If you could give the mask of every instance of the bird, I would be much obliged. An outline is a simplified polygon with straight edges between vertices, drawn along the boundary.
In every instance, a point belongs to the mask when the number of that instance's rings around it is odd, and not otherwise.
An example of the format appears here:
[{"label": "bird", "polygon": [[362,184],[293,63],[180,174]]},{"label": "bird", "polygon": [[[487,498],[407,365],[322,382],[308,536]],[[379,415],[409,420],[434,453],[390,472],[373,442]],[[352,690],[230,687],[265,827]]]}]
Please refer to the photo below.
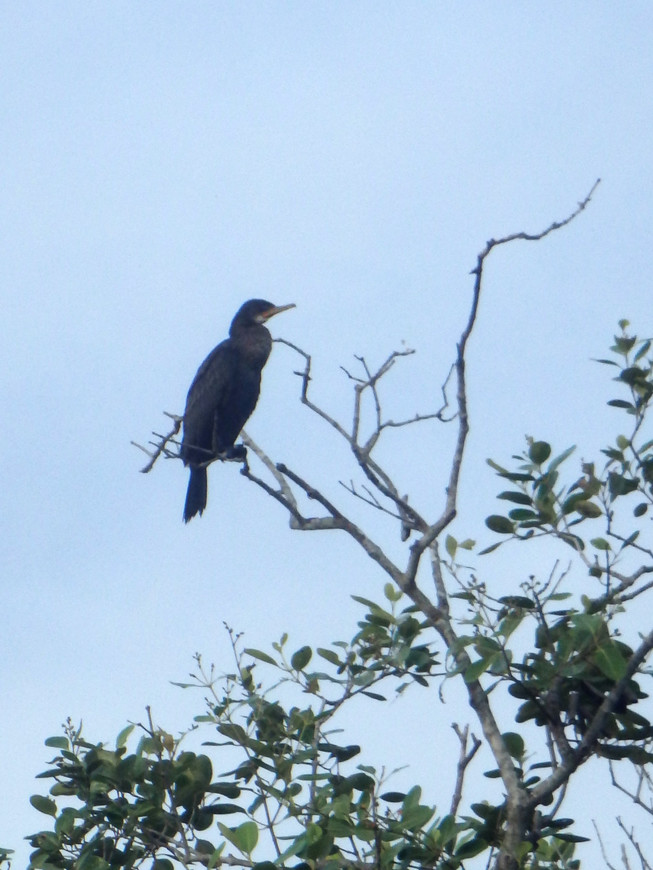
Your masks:
[{"label": "bird", "polygon": [[294,303],[279,306],[262,299],[251,299],[242,305],[231,322],[229,337],[215,347],[200,366],[188,391],[183,421],[183,433],[180,452],[184,465],[191,469],[183,515],[184,522],[188,523],[197,514],[202,515],[207,503],[207,466],[216,459],[246,459],[246,450],[243,445],[234,446],[237,438],[256,406],[260,392],[261,374],[271,352],[272,338],[264,324],[273,316],[294,307]]}]

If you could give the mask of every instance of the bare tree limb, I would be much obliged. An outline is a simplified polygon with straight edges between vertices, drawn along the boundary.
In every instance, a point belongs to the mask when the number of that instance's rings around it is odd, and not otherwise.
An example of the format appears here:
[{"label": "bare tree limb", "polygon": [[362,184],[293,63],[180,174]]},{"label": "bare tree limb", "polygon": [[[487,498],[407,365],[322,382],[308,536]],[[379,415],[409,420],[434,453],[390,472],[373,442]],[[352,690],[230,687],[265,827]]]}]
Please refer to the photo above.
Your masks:
[{"label": "bare tree limb", "polygon": [[162,412],[168,417],[174,421],[173,429],[165,435],[161,435],[157,433],[153,433],[159,440],[156,442],[148,442],[156,449],[152,451],[134,441],[129,442],[134,446],[146,453],[150,457],[150,461],[141,469],[141,473],[149,473],[160,456],[163,455],[167,458],[179,458],[178,450],[170,451],[167,446],[175,437],[179,433],[183,420],[183,416],[166,412]]},{"label": "bare tree limb", "polygon": [[464,777],[468,766],[482,744],[480,740],[471,733],[471,749],[467,749],[470,735],[468,724],[461,730],[457,723],[453,723],[452,727],[458,738],[460,743],[460,753],[457,765],[457,774],[449,812],[453,817],[457,814],[462,796]]}]

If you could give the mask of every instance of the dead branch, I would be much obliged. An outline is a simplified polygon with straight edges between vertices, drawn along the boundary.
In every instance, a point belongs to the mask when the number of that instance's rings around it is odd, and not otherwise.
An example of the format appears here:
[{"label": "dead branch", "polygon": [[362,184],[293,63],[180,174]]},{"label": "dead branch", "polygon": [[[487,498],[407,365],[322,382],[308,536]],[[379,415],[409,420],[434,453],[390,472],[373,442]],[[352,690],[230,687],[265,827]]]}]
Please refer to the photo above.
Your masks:
[{"label": "dead branch", "polygon": [[[179,433],[183,420],[183,416],[163,411],[164,415],[168,417],[174,421],[173,429],[168,433],[164,435],[155,432],[151,433],[158,439],[155,443],[151,441],[147,443],[156,448],[152,451],[134,441],[129,442],[134,446],[146,453],[150,457],[150,461],[141,469],[141,473],[149,473],[160,456],[162,455],[166,458],[180,458],[177,443],[173,440]],[[172,442],[177,449],[174,451],[169,450],[167,445]]]},{"label": "dead branch", "polygon": [[457,813],[462,796],[464,777],[468,766],[482,744],[480,740],[471,734],[472,747],[468,750],[468,741],[470,736],[468,724],[461,730],[457,723],[453,723],[452,727],[458,738],[460,743],[460,753],[457,765],[457,775],[450,808],[450,814],[455,817]]},{"label": "dead branch", "polygon": [[[595,821],[593,819],[592,822],[600,847],[601,854],[608,870],[617,870],[617,867],[611,863],[608,857],[602,837],[599,829]],[[624,863],[626,870],[629,870],[629,865],[626,859]]]},{"label": "dead branch", "polygon": [[636,766],[637,786],[634,791],[621,784],[617,779],[613,762],[609,760],[609,767],[612,785],[632,800],[636,805],[640,807],[650,815],[653,815],[653,800],[650,796],[647,802],[642,796],[645,786],[650,794],[653,790],[653,781],[646,767],[640,766]]},{"label": "dead branch", "polygon": [[[617,823],[636,853],[640,861],[641,870],[651,870],[651,865],[646,858],[639,843],[635,838],[634,829],[627,829],[621,818],[617,816]],[[625,855],[625,848],[623,851]]]}]

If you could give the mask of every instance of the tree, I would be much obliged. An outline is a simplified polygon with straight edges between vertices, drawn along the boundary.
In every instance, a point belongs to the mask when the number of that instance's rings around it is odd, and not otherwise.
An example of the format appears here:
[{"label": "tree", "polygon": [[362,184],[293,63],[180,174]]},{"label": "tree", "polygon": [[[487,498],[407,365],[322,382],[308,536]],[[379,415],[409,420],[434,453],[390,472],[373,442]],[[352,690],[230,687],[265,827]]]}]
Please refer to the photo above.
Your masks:
[{"label": "tree", "polygon": [[[385,580],[382,603],[354,596],[365,611],[352,637],[323,648],[304,646],[290,653],[286,634],[268,651],[246,647],[230,628],[234,662],[229,674],[218,673],[198,656],[189,688],[199,688],[208,699],[194,726],[206,733],[206,753],[194,753],[152,720],[123,729],[112,748],[88,741],[69,720],[64,733],[45,742],[58,753],[41,777],[52,782],[48,796],[33,796],[33,806],[53,819],[52,829],[33,834],[31,867],[95,870],[112,867],[214,867],[391,868],[492,866],[499,870],[523,867],[568,870],[581,866],[574,847],[585,839],[561,813],[567,783],[590,758],[611,767],[614,783],[651,813],[646,765],[652,759],[653,724],[641,711],[653,635],[642,607],[632,606],[653,587],[653,552],[640,535],[653,499],[653,440],[646,440],[645,426],[653,392],[652,343],[630,334],[625,320],[603,365],[610,368],[622,392],[609,402],[628,425],[597,461],[576,466],[573,447],[555,451],[545,439],[528,438],[526,448],[509,462],[488,460],[505,487],[497,496],[508,509],[485,520],[498,540],[478,553],[474,540],[457,541],[448,530],[456,514],[468,425],[466,349],[476,322],[486,260],[495,248],[520,240],[539,241],[573,221],[590,201],[596,185],[572,214],[537,234],[518,233],[486,243],[474,267],[472,302],[438,411],[395,422],[383,413],[382,380],[411,350],[394,351],[376,371],[361,357],[359,373],[347,373],[354,388],[353,420],[345,426],[312,400],[311,355],[292,345],[303,361],[300,401],[348,444],[365,482],[347,484],[350,495],[393,518],[405,549],[403,565],[316,487],[285,464],[276,463],[244,433],[242,439],[262,470],[243,464],[242,475],[287,511],[291,528],[306,531],[342,530],[364,550]],[[460,742],[453,793],[445,807],[428,806],[417,783],[406,792],[390,791],[384,769],[357,764],[359,745],[336,742],[333,729],[340,710],[358,697],[374,706],[414,685],[435,692],[444,680],[463,685],[473,723],[453,726]],[[408,501],[409,482],[396,482],[374,456],[385,430],[416,425],[433,418],[456,429],[445,500],[438,515],[431,516]],[[567,554],[569,566],[515,585],[513,593],[496,599],[482,581],[483,559],[501,547],[526,546],[543,537]],[[501,781],[502,799],[489,799],[482,780],[474,782],[472,803],[463,803],[463,786],[483,742],[494,760],[486,776]],[[595,594],[573,594],[570,579],[579,573],[592,579]],[[175,455],[173,431],[157,443],[147,471],[161,454]],[[367,401],[374,411],[371,433],[363,434]],[[506,733],[498,723],[508,709],[515,726]],[[633,831],[623,828],[633,847],[638,848]],[[474,570],[464,564],[478,556]]]}]

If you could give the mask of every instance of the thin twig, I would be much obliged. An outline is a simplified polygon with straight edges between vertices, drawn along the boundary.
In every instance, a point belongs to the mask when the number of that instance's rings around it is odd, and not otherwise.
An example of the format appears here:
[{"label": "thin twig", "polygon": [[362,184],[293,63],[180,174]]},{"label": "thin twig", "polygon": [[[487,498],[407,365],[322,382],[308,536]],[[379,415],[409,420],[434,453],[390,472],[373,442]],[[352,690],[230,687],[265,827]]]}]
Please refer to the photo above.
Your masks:
[{"label": "thin twig", "polygon": [[174,426],[172,430],[165,435],[160,435],[153,433],[159,440],[156,442],[149,442],[156,448],[153,452],[134,441],[129,442],[134,446],[146,453],[151,458],[147,465],[140,469],[141,473],[148,473],[153,467],[160,456],[164,455],[168,458],[180,458],[178,451],[174,452],[167,449],[168,443],[179,433],[183,420],[183,416],[166,412],[162,412],[168,417],[174,421]]},{"label": "thin twig", "polygon": [[469,725],[467,725],[461,730],[457,723],[453,723],[452,727],[458,738],[460,743],[460,752],[457,767],[456,781],[452,797],[450,809],[450,814],[456,817],[461,799],[465,773],[468,766],[482,744],[482,742],[471,733],[471,738],[472,744],[469,750],[467,749],[469,737]]}]

